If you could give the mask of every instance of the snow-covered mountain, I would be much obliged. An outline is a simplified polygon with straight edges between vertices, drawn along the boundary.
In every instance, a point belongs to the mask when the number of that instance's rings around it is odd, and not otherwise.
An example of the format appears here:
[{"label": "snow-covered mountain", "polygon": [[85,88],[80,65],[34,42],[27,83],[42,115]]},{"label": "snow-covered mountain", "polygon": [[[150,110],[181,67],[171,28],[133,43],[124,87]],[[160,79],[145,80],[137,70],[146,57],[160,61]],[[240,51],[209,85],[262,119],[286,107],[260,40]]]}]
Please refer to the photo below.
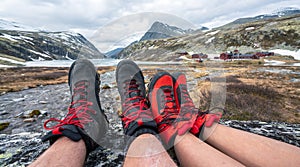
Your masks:
[{"label": "snow-covered mountain", "polygon": [[273,12],[271,15],[280,17],[285,16],[293,15],[296,14],[300,14],[300,10],[299,8],[289,7],[284,7],[286,8],[281,8]]},{"label": "snow-covered mountain", "polygon": [[15,61],[25,61],[48,60],[57,60],[76,59],[80,57],[85,58],[104,58],[104,55],[98,51],[98,49],[83,36],[77,33],[64,31],[60,32],[49,32],[27,26],[22,25],[15,22],[11,22],[0,19],[0,64],[4,64],[9,65],[16,64]]},{"label": "snow-covered mountain", "polygon": [[156,21],[156,22],[153,23],[151,27],[144,35],[140,40],[141,41],[155,39],[161,39],[166,38],[179,36],[192,33],[196,30],[189,29],[185,30],[174,26],[171,26],[167,24]]},{"label": "snow-covered mountain", "polygon": [[42,31],[42,29],[35,28],[30,26],[24,25],[23,24],[12,21],[8,21],[3,19],[0,19],[0,30],[9,30],[24,31],[32,31],[30,32]]},{"label": "snow-covered mountain", "polygon": [[291,7],[285,7],[287,8],[282,8],[275,11],[269,14],[265,14],[252,17],[242,18],[240,18],[230,23],[225,25],[226,26],[231,26],[235,24],[244,24],[250,22],[262,20],[266,20],[271,19],[278,18],[286,16],[292,16],[290,15],[300,14],[300,9]]}]

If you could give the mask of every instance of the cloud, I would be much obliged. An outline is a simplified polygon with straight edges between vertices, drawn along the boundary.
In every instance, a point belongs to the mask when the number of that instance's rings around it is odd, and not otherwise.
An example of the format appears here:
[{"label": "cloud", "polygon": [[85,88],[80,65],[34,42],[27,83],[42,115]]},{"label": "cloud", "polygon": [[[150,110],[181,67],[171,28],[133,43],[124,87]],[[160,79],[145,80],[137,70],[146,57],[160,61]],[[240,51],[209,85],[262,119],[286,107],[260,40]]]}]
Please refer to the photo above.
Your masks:
[{"label": "cloud", "polygon": [[102,51],[107,51],[117,47],[121,43],[128,38],[133,38],[138,39],[152,26],[153,22],[158,21],[166,23],[170,25],[179,26],[177,27],[187,28],[194,27],[193,24],[177,16],[164,13],[152,12],[146,12],[142,13],[129,15],[124,16],[106,25],[101,27],[91,36],[89,38],[93,43],[96,47]]},{"label": "cloud", "polygon": [[199,25],[213,21],[221,24],[220,20],[231,20],[239,17],[250,16],[254,14],[271,11],[284,6],[291,6],[300,7],[300,2],[297,0],[285,0],[281,1],[275,0],[268,0],[262,1],[258,0],[246,1],[226,0],[228,1],[212,0],[208,1],[190,0],[150,0],[73,0],[21,0],[2,0],[0,3],[0,13],[3,18],[13,19],[15,21],[21,22],[35,26],[57,30],[61,29],[80,28],[87,28],[103,26],[123,16],[145,12],[151,12],[166,13],[180,17],[196,25]]}]

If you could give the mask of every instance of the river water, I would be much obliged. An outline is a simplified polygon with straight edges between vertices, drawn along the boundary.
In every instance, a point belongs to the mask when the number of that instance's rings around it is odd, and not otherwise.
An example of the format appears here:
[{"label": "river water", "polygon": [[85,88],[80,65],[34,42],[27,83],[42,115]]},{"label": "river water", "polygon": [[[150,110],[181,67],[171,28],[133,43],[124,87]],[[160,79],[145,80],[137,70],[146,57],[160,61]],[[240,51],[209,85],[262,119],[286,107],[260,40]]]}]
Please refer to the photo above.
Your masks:
[{"label": "river water", "polygon": [[[70,67],[70,65],[76,60],[54,60],[50,61],[31,61],[25,62],[25,66],[30,67]],[[123,59],[91,59],[91,63],[92,61],[95,66],[115,66]],[[164,64],[173,65],[178,65],[183,63],[181,62],[163,62],[139,61],[135,61],[137,64],[142,65],[160,65]]]}]

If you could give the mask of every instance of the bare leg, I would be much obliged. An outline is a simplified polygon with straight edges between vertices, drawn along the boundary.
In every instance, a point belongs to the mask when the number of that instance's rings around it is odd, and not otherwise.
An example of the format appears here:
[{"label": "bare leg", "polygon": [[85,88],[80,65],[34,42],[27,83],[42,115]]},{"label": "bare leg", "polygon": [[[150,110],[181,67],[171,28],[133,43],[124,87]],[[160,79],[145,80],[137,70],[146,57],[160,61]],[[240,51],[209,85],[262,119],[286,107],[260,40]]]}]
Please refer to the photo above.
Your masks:
[{"label": "bare leg", "polygon": [[206,142],[228,155],[233,158],[239,161],[248,166],[299,166],[300,162],[300,150],[298,147],[291,145],[272,139],[254,134],[247,132],[224,126],[216,123],[213,127],[204,129],[203,138],[205,139],[207,138]]},{"label": "bare leg", "polygon": [[124,162],[124,166],[167,166],[165,167],[173,166],[177,166],[174,162],[170,157],[161,143],[156,137],[150,134],[144,134],[139,136],[138,136],[131,144],[129,148]]},{"label": "bare leg", "polygon": [[29,166],[32,167],[36,167],[34,166],[41,167],[60,166],[65,167],[63,166],[82,167],[84,164],[86,153],[86,149],[85,144],[83,140],[78,141],[80,142],[75,142],[71,140],[66,137],[62,137],[59,139],[47,150],[36,160]]},{"label": "bare leg", "polygon": [[181,137],[177,136],[175,140],[175,148],[176,154],[182,166],[203,166],[207,167],[211,166],[215,167],[216,166],[230,166],[228,167],[237,166],[243,166],[242,164],[217,150],[207,144],[188,132],[188,133]]}]

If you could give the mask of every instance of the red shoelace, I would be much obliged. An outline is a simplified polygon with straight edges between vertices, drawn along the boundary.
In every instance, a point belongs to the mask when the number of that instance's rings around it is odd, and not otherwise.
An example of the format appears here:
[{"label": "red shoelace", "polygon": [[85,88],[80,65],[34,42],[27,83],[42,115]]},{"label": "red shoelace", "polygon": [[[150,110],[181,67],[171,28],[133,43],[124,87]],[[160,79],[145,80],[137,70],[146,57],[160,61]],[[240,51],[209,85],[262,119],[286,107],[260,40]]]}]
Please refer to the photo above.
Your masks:
[{"label": "red shoelace", "polygon": [[[69,112],[65,118],[61,120],[56,118],[51,118],[44,122],[44,128],[47,130],[52,130],[56,128],[59,128],[64,125],[74,125],[78,127],[83,128],[86,123],[91,122],[93,121],[90,116],[89,112],[95,114],[97,112],[93,110],[88,107],[94,104],[93,103],[86,100],[86,94],[87,90],[86,81],[80,81],[75,84],[74,93],[72,96],[72,100],[76,96],[83,96],[84,98],[79,99],[81,100],[72,101],[68,109]],[[50,122],[59,122],[56,125],[49,127],[46,125]]]},{"label": "red shoelace", "polygon": [[[132,80],[125,82],[125,89],[127,90],[124,95],[126,97],[127,97],[122,105],[123,105],[124,110],[120,116],[124,124],[124,128],[127,128],[132,121],[137,121],[139,125],[143,125],[143,121],[139,121],[139,119],[144,118],[146,118],[153,119],[148,106],[147,104],[147,100],[143,97],[140,94],[139,85],[138,85],[136,80],[132,79]],[[136,94],[134,95],[132,97],[132,94]]]},{"label": "red shoelace", "polygon": [[187,121],[191,119],[192,119],[192,117],[197,115],[198,110],[196,109],[194,104],[188,92],[187,87],[186,85],[181,85],[180,89],[182,96],[182,97],[184,100],[185,101],[180,104],[179,104],[181,109],[180,112],[180,117],[181,121]]},{"label": "red shoelace", "polygon": [[164,93],[161,98],[163,101],[159,104],[163,105],[165,105],[161,107],[164,108],[161,114],[162,116],[162,121],[158,123],[159,132],[164,131],[164,129],[174,123],[176,122],[173,122],[177,119],[178,115],[178,109],[176,108],[176,104],[174,98],[173,92],[172,89],[171,91],[172,87],[168,88],[165,88],[163,89]]}]

